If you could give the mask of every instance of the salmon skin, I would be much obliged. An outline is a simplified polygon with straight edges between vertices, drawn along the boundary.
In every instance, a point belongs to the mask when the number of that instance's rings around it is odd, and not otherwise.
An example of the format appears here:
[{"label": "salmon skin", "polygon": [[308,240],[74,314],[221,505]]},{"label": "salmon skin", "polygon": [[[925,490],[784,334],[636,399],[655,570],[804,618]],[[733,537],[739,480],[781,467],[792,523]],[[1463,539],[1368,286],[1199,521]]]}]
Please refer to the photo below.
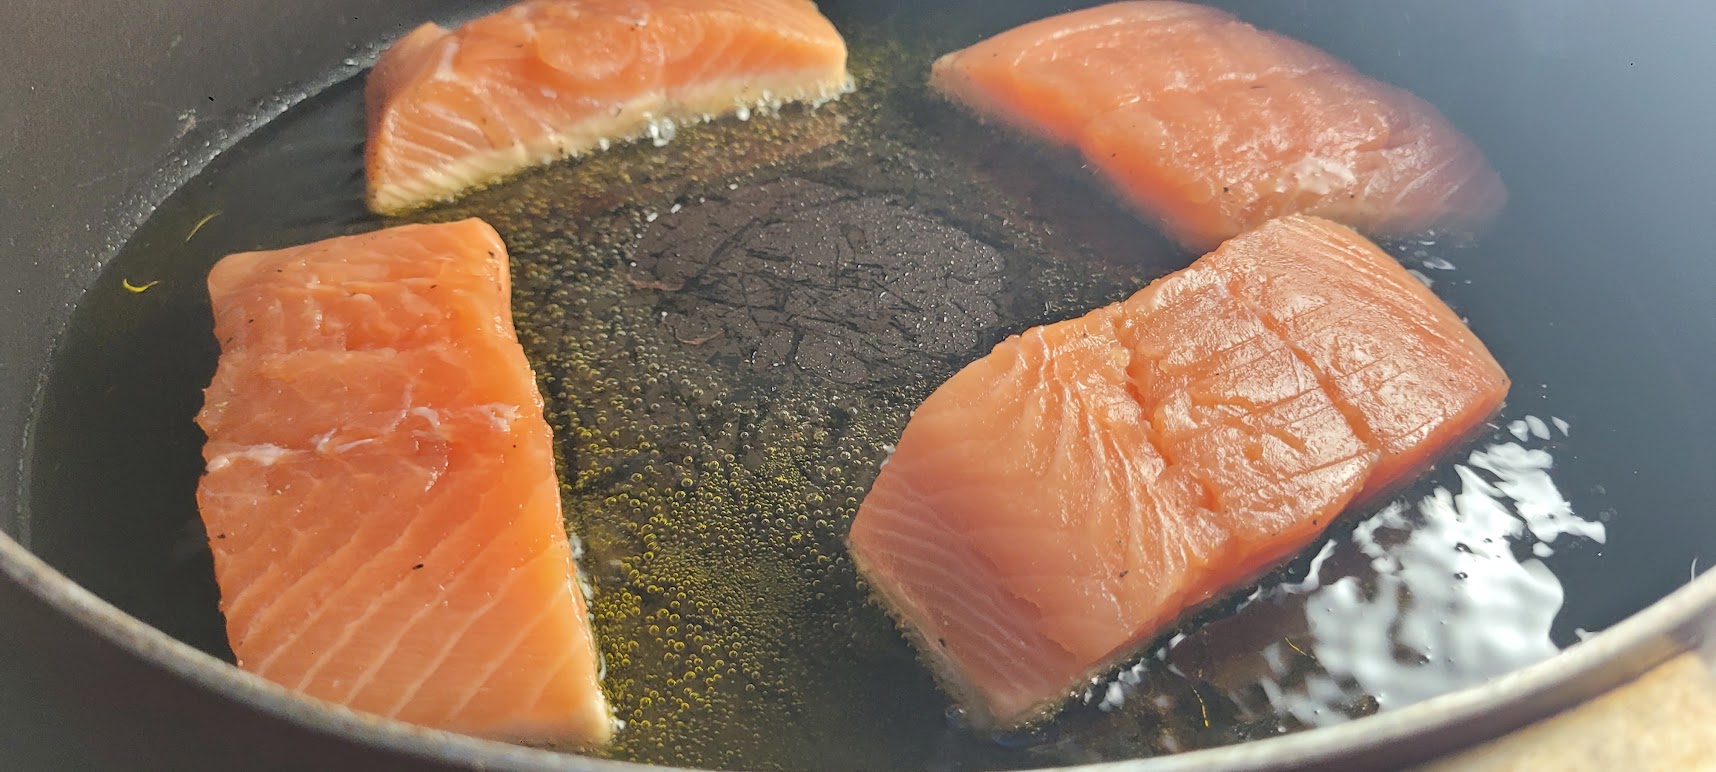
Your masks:
[{"label": "salmon skin", "polygon": [[1343,509],[1412,478],[1498,410],[1510,386],[1506,374],[1457,316],[1391,258],[1353,230],[1323,219],[1294,215],[1265,224],[1117,304],[1013,336],[945,382],[917,409],[855,517],[848,546],[861,573],[978,727],[1010,727],[1035,721],[1195,607],[1257,576],[1311,543]]},{"label": "salmon skin", "polygon": [[425,23],[382,53],[367,82],[368,140],[366,146],[367,200],[372,211],[389,215],[445,200],[531,167],[646,136],[665,142],[678,124],[800,101],[822,102],[850,90],[845,41],[810,0],[529,0],[450,30]]},{"label": "salmon skin", "polygon": [[1053,143],[1076,149],[1106,182],[1188,248],[1203,251],[1275,217],[1302,212],[1332,219],[1377,236],[1401,236],[1436,229],[1469,236],[1485,226],[1504,205],[1507,191],[1480,151],[1430,104],[1398,88],[1367,78],[1331,56],[1299,41],[1252,27],[1223,11],[1189,3],[1153,0],[1100,6],[1028,23],[941,58],[932,66],[931,86],[983,116]]},{"label": "salmon skin", "polygon": [[231,254],[212,268],[208,282],[222,354],[197,421],[208,436],[197,500],[209,537],[230,643],[241,668],[313,697],[412,723],[503,740],[601,745],[610,739],[614,724],[598,682],[598,660],[562,517],[551,440],[538,391],[511,322],[507,251],[498,235],[483,221],[473,219],[446,224],[405,226],[274,251]]}]

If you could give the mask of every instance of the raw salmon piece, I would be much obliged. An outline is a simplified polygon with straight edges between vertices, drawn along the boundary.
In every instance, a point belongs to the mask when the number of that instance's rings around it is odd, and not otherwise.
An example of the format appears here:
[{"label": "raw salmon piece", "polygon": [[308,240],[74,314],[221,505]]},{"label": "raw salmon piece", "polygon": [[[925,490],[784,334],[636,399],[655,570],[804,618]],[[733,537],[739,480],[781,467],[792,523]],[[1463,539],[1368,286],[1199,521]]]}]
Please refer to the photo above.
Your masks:
[{"label": "raw salmon piece", "polygon": [[[1499,364],[1452,310],[1388,255],[1346,227],[1319,218],[1289,216],[1230,241],[1204,261],[1204,269],[1228,275],[1235,292],[1257,307],[1319,374],[1363,440],[1383,453],[1363,495],[1369,498],[1411,478],[1499,410],[1510,382]],[[1347,298],[1362,298],[1363,303],[1347,303]]]},{"label": "raw salmon piece", "polygon": [[1202,251],[1280,215],[1303,213],[1327,217],[1376,235],[1412,234],[1435,228],[1469,234],[1485,226],[1506,202],[1506,190],[1478,148],[1427,103],[1398,88],[1367,78],[1320,50],[1280,35],[1256,29],[1221,10],[1168,0],[1108,4],[1029,23],[940,58],[933,67],[931,85],[979,114],[1080,152],[1108,183],[1185,245]]},{"label": "raw salmon piece", "polygon": [[212,295],[225,300],[214,308],[217,335],[224,350],[271,353],[317,350],[347,351],[412,349],[481,331],[508,338],[513,336],[510,314],[510,283],[505,248],[498,235],[473,223],[461,234],[470,240],[467,250],[449,251],[445,231],[433,228],[399,228],[309,244],[287,251],[242,253],[226,257],[212,269],[208,280]]},{"label": "raw salmon piece", "polygon": [[449,31],[431,23],[419,27],[382,54],[367,83],[369,135],[366,151],[369,207],[379,213],[394,213],[452,198],[470,188],[486,185],[526,168],[644,136],[662,137],[675,125],[787,102],[830,100],[850,89],[844,40],[810,0],[528,0]]},{"label": "raw salmon piece", "polygon": [[597,656],[562,517],[550,437],[536,383],[511,326],[507,256],[499,236],[479,219],[446,224],[405,226],[275,251],[231,255],[213,268],[208,282],[223,354],[197,420],[208,436],[198,502],[211,544],[229,639],[240,667],[305,694],[403,721],[500,739],[603,745],[614,724],[598,683]]},{"label": "raw salmon piece", "polygon": [[860,571],[979,726],[1013,726],[1043,717],[1083,684],[1200,604],[1257,576],[1314,540],[1345,507],[1423,469],[1500,407],[1509,380],[1474,335],[1394,261],[1350,229],[1316,218],[1292,217],[1270,222],[1117,304],[1012,337],[944,383],[917,409],[855,517],[850,549]]}]

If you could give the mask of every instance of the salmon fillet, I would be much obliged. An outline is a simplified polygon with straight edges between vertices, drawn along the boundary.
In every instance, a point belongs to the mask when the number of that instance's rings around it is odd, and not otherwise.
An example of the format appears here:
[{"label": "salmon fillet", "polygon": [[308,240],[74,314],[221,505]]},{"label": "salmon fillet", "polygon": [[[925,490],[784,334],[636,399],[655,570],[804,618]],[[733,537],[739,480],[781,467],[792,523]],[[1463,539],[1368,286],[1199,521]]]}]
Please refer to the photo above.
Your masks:
[{"label": "salmon fillet", "polygon": [[208,282],[222,354],[197,421],[208,436],[197,499],[212,549],[229,639],[240,667],[305,694],[407,722],[500,739],[601,745],[612,736],[612,720],[598,682],[597,656],[562,517],[550,435],[533,375],[511,325],[508,256],[495,230],[474,219],[439,225],[411,225],[275,251],[232,254],[213,267]]},{"label": "salmon fillet", "polygon": [[1259,575],[1312,542],[1344,508],[1414,476],[1499,409],[1510,382],[1484,346],[1447,307],[1388,256],[1353,230],[1320,218],[1294,216],[1269,222],[1117,304],[1013,336],[945,382],[918,407],[855,517],[849,545],[858,569],[979,726],[1015,726],[1043,716],[1081,686],[1200,604]]},{"label": "salmon fillet", "polygon": [[371,210],[388,215],[444,200],[531,167],[648,135],[660,139],[677,124],[796,101],[826,101],[850,89],[844,40],[810,0],[529,0],[450,30],[426,23],[383,52],[369,78],[366,95],[369,129],[366,156],[368,202]]},{"label": "salmon fillet", "polygon": [[1436,228],[1468,235],[1484,227],[1504,205],[1507,191],[1478,148],[1432,106],[1403,90],[1365,77],[1326,53],[1290,38],[1257,29],[1218,9],[1170,0],[1114,3],[1031,22],[939,59],[932,69],[931,86],[979,114],[1080,153],[1104,180],[1180,242],[1201,252],[1275,217],[1297,213],[1323,216],[1379,236],[1413,234]]}]

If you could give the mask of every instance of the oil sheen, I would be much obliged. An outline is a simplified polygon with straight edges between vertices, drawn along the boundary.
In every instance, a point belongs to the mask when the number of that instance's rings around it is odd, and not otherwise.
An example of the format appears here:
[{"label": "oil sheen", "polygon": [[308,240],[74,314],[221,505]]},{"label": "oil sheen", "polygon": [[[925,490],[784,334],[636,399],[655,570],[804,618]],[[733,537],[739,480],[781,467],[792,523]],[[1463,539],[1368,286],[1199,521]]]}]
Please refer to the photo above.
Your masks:
[{"label": "oil sheen", "polygon": [[[943,380],[1007,335],[1109,303],[1191,262],[1067,162],[979,125],[924,92],[930,49],[906,48],[851,34],[857,92],[819,108],[790,107],[678,128],[669,141],[635,143],[525,174],[408,220],[484,217],[504,236],[513,259],[515,320],[556,431],[567,523],[578,536],[605,667],[605,687],[624,725],[609,755],[639,762],[744,769],[987,769],[1131,758],[1216,745],[1328,724],[1415,702],[1542,659],[1577,638],[1559,611],[1558,555],[1600,548],[1606,530],[1556,485],[1557,462],[1578,434],[1544,396],[1523,385],[1492,431],[1395,499],[1348,515],[1310,553],[1167,633],[1134,660],[1073,697],[1060,719],[1029,730],[982,736],[966,729],[855,573],[842,545],[854,511],[915,405]],[[306,101],[231,149],[163,205],[115,261],[115,269],[163,281],[148,299],[207,314],[200,279],[220,255],[387,226],[362,209],[362,82],[353,79]],[[1481,248],[1425,241],[1386,246],[1459,310],[1471,280],[1459,266],[1486,258]],[[191,509],[184,558],[198,602],[213,608]],[[189,372],[212,370],[212,343],[195,340]],[[219,637],[187,623],[180,635],[221,655]],[[85,303],[138,302],[115,291]]]}]

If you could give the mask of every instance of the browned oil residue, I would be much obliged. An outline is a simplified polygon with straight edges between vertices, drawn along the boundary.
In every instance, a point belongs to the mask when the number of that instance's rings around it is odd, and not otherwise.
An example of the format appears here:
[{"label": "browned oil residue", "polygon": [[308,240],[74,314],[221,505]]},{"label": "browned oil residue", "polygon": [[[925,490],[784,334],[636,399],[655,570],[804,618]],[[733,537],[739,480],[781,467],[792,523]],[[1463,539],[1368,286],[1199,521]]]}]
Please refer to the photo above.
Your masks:
[{"label": "browned oil residue", "polygon": [[525,174],[420,219],[485,218],[504,235],[514,261],[516,326],[539,376],[559,441],[568,523],[583,541],[609,694],[625,726],[610,754],[630,760],[712,768],[832,769],[925,768],[957,746],[963,762],[1005,767],[1005,751],[957,734],[944,717],[946,703],[883,612],[869,602],[845,552],[844,537],[864,491],[912,409],[934,386],[1008,334],[1118,298],[1134,283],[1070,241],[1055,241],[1042,217],[1003,203],[972,209],[969,201],[995,198],[996,179],[971,161],[944,153],[912,118],[928,54],[860,48],[854,62],[862,90],[833,105],[687,128],[665,147],[635,146]]}]

